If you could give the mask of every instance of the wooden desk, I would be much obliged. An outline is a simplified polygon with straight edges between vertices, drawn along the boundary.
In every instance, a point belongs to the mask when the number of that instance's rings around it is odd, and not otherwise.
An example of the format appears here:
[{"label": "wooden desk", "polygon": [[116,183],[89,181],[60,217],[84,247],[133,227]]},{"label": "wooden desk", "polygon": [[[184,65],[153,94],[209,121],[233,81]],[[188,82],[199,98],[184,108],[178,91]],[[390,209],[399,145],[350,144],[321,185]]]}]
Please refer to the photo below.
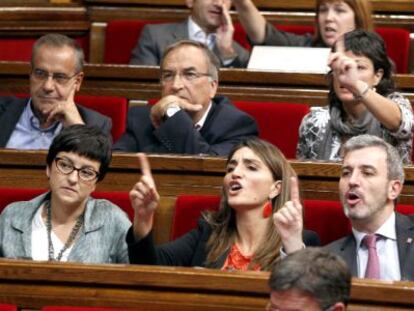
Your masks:
[{"label": "wooden desk", "polygon": [[[225,95],[234,100],[243,100],[295,102],[322,106],[326,104],[327,92],[327,84],[325,75],[317,74],[283,73],[270,72],[248,71],[244,69],[221,69],[218,94]],[[123,96],[130,100],[136,100],[145,101],[151,98],[160,98],[159,67],[118,65],[85,65],[85,78],[81,88],[81,94]],[[28,63],[18,62],[0,62],[0,92],[4,94],[29,93],[29,81],[28,76],[30,68]],[[414,103],[414,75],[396,75],[396,81],[399,89]]]},{"label": "wooden desk", "polygon": [[[126,265],[93,265],[66,263],[49,263],[8,260],[2,259],[0,263],[0,302],[14,304],[27,309],[39,309],[43,306],[50,305],[126,308],[154,311],[187,311],[198,310],[203,311],[252,310],[263,311],[270,295],[267,284],[268,272],[228,272],[206,269]],[[375,281],[352,279],[351,301],[348,310],[353,311],[380,310],[412,310],[414,290],[414,282],[394,282],[394,284]]]}]

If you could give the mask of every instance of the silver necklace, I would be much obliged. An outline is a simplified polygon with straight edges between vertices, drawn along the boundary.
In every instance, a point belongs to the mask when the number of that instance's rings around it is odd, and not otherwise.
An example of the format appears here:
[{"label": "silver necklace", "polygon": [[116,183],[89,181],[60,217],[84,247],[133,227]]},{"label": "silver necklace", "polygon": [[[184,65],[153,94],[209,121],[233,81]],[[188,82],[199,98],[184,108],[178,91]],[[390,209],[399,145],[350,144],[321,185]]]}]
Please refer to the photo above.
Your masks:
[{"label": "silver necklace", "polygon": [[68,249],[75,239],[80,229],[83,225],[84,221],[84,212],[78,217],[74,226],[67,240],[56,258],[54,256],[54,249],[51,236],[52,229],[51,212],[51,205],[49,200],[46,204],[47,214],[47,220],[46,225],[48,237],[48,245],[49,257],[49,261],[60,261],[62,257],[64,252]]}]

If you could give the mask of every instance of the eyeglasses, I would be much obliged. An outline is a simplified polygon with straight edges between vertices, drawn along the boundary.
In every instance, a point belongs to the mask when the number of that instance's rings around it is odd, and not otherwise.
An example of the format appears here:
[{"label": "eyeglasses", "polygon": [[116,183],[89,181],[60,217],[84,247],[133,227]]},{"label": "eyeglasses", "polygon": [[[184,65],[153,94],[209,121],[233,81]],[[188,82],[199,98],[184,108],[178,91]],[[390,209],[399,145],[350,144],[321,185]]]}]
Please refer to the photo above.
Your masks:
[{"label": "eyeglasses", "polygon": [[94,169],[87,167],[76,168],[70,160],[64,158],[56,157],[55,160],[56,166],[59,172],[65,175],[69,175],[70,174],[75,170],[77,171],[79,178],[83,181],[89,182],[94,180],[98,178],[99,177],[99,173],[94,170]]},{"label": "eyeglasses", "polygon": [[[266,306],[266,311],[279,311],[280,309],[276,306],[270,301],[269,301]],[[331,311],[333,306],[332,305],[327,307],[326,307],[320,310],[323,311]]]},{"label": "eyeglasses", "polygon": [[174,80],[177,75],[183,80],[190,83],[204,76],[210,77],[212,76],[208,73],[203,73],[197,72],[193,70],[190,70],[181,72],[166,71],[162,71],[161,73],[161,77],[160,79],[162,83],[170,83]]},{"label": "eyeglasses", "polygon": [[63,73],[50,73],[46,71],[41,69],[36,68],[32,70],[31,74],[32,76],[35,80],[44,82],[44,81],[48,80],[49,77],[51,77],[53,81],[62,86],[66,85],[70,80],[79,74],[80,73],[75,73],[74,75],[70,76],[67,75]]}]

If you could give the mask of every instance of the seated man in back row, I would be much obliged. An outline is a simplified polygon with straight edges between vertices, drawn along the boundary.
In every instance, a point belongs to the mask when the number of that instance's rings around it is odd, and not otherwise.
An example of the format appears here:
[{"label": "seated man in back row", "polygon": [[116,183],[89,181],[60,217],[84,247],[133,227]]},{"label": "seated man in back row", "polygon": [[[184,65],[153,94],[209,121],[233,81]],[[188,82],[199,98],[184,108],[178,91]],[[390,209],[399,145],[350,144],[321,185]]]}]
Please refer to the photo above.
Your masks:
[{"label": "seated man in back row", "polygon": [[171,153],[220,155],[227,155],[233,146],[245,138],[258,135],[257,123],[250,116],[234,107],[226,97],[215,96],[218,85],[218,62],[214,54],[203,44],[195,41],[179,41],[166,49],[161,65],[161,76],[162,98],[153,106],[134,107],[129,110],[126,131],[115,145],[114,150],[132,152]]},{"label": "seated man in back row", "polygon": [[80,88],[84,76],[83,71],[84,54],[80,46],[72,39],[66,36],[58,34],[48,34],[38,39],[33,46],[32,53],[30,79],[30,99],[20,99],[13,97],[0,97],[0,123],[2,127],[0,134],[0,147],[19,149],[48,149],[54,137],[58,135],[63,127],[75,124],[85,124],[89,126],[97,126],[104,133],[110,136],[111,122],[109,118],[94,111],[75,104],[74,95]]},{"label": "seated man in back row", "polygon": [[180,40],[193,40],[206,44],[220,60],[221,66],[226,67],[246,67],[249,59],[249,52],[233,40],[234,29],[229,12],[231,4],[231,0],[186,0],[186,5],[191,11],[190,16],[184,21],[179,23],[157,24],[149,24],[144,27],[142,31],[137,44],[132,53],[130,64],[147,65],[159,65],[164,51],[166,47]]}]

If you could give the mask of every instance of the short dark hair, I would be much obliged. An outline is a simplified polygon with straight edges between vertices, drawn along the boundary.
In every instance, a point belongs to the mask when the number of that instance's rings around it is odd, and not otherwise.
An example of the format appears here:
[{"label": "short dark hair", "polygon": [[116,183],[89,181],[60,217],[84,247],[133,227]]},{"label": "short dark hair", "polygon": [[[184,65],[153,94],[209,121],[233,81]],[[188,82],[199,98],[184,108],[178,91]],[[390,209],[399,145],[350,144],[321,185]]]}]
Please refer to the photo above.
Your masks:
[{"label": "short dark hair", "polygon": [[327,308],[338,302],[343,302],[346,306],[350,298],[351,274],[345,262],[337,255],[322,249],[310,247],[293,253],[286,258],[279,261],[270,274],[269,284],[271,291],[284,291],[293,289],[313,297],[318,302],[321,309]]},{"label": "short dark hair", "polygon": [[168,54],[177,49],[184,46],[191,46],[195,47],[199,49],[204,53],[205,57],[208,67],[208,72],[211,77],[214,81],[218,81],[218,75],[220,67],[220,62],[215,54],[204,44],[200,42],[191,40],[181,40],[170,45],[164,50],[162,58],[160,63],[161,71],[163,70],[165,58],[166,58]]},{"label": "short dark hair", "polygon": [[102,133],[98,127],[91,127],[80,124],[72,125],[65,128],[54,138],[48,152],[46,160],[48,166],[50,167],[59,152],[73,152],[81,156],[84,156],[89,159],[99,161],[100,165],[98,181],[102,180],[106,174],[111,160],[112,154],[111,150],[112,146],[111,140],[109,136]]},{"label": "short dark hair", "polygon": [[38,39],[34,44],[32,48],[31,62],[32,68],[34,65],[34,59],[39,49],[43,46],[48,46],[52,47],[59,48],[67,47],[72,48],[75,53],[76,60],[75,67],[76,73],[80,73],[83,69],[85,56],[83,50],[77,42],[73,39],[65,35],[61,34],[54,33],[50,33],[43,36]]}]

